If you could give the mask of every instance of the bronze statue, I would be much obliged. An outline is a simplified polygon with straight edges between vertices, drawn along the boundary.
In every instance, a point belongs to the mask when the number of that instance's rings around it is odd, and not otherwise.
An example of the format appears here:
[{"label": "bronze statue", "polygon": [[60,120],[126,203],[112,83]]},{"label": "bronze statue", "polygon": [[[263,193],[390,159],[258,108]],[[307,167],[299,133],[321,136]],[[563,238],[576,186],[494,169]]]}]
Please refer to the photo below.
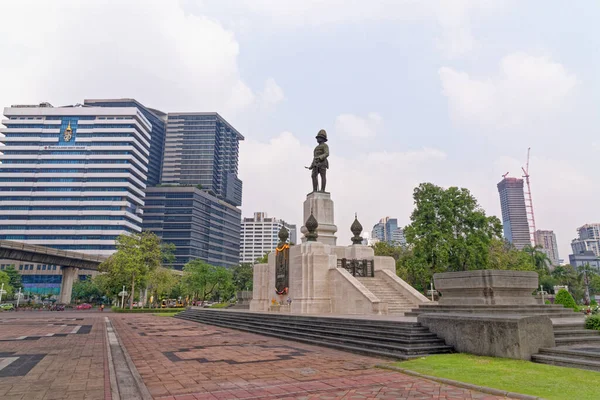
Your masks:
[{"label": "bronze statue", "polygon": [[329,155],[329,149],[327,143],[327,132],[322,128],[318,133],[316,137],[318,144],[315,148],[313,153],[314,157],[312,163],[308,169],[312,170],[312,176],[313,192],[318,192],[318,174],[321,178],[321,192],[325,192],[326,184],[326,172],[329,167],[328,159]]}]

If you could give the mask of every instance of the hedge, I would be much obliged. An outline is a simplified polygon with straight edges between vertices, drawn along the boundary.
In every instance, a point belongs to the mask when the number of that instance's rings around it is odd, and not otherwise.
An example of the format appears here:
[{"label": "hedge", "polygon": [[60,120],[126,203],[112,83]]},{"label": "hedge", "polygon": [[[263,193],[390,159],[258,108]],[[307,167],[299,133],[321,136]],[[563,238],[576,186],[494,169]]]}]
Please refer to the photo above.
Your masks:
[{"label": "hedge", "polygon": [[592,315],[587,318],[585,322],[585,328],[587,329],[591,329],[600,330],[600,315]]},{"label": "hedge", "polygon": [[578,307],[575,301],[572,296],[568,291],[564,289],[560,289],[555,298],[554,304],[561,304],[566,308],[570,308],[576,311],[578,311]]},{"label": "hedge", "polygon": [[110,309],[114,312],[121,313],[146,313],[169,312],[178,312],[186,310],[183,308],[143,308],[125,309],[118,307],[113,307]]}]

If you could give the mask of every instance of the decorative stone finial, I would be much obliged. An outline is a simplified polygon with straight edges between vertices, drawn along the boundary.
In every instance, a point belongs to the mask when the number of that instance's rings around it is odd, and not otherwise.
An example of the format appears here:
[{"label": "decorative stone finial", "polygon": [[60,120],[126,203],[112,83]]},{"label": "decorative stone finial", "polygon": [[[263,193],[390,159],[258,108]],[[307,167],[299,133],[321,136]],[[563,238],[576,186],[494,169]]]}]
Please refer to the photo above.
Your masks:
[{"label": "decorative stone finial", "polygon": [[318,222],[314,216],[311,208],[311,213],[309,217],[305,223],[305,226],[307,230],[307,232],[305,235],[307,242],[313,242],[317,240],[318,235],[316,231],[318,227]]},{"label": "decorative stone finial", "polygon": [[286,243],[288,239],[289,235],[289,233],[284,224],[282,220],[282,226],[278,233],[278,236],[280,241],[280,245],[282,245]]},{"label": "decorative stone finial", "polygon": [[353,223],[350,228],[350,229],[354,235],[351,239],[353,245],[358,245],[362,244],[363,239],[361,235],[363,228],[357,218],[357,214],[355,212],[355,219]]}]

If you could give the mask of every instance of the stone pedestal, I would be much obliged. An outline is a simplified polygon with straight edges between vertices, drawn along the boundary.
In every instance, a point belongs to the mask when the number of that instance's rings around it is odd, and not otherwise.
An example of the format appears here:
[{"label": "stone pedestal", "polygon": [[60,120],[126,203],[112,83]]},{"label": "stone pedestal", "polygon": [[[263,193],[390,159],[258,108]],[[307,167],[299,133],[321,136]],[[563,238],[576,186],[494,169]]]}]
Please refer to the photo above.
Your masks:
[{"label": "stone pedestal", "polygon": [[439,305],[535,305],[537,303],[532,293],[538,286],[538,273],[531,271],[485,270],[439,273],[433,275],[435,289],[442,293],[439,301]]},{"label": "stone pedestal", "polygon": [[59,301],[60,304],[70,304],[71,302],[73,284],[78,274],[78,268],[72,267],[61,267],[62,275],[62,280]]},{"label": "stone pedestal", "polygon": [[[308,194],[303,207],[303,223],[307,220],[312,212],[318,223],[317,233],[318,235],[317,241],[335,247],[337,239],[335,235],[337,228],[334,222],[334,204],[329,193],[325,192],[314,192],[309,194]],[[307,231],[306,227],[302,225],[301,230],[302,234],[304,235]],[[302,240],[303,244],[307,239],[303,236]]]}]

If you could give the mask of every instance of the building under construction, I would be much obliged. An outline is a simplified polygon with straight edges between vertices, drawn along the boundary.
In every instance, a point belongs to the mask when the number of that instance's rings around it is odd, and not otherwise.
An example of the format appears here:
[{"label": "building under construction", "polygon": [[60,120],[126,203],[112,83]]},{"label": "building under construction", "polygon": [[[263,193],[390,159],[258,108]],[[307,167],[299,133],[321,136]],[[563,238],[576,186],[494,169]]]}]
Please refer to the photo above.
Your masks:
[{"label": "building under construction", "polygon": [[497,184],[499,193],[501,206],[504,233],[504,237],[518,249],[522,249],[527,246],[531,246],[532,242],[524,192],[524,180],[517,178],[504,176],[503,180]]}]

